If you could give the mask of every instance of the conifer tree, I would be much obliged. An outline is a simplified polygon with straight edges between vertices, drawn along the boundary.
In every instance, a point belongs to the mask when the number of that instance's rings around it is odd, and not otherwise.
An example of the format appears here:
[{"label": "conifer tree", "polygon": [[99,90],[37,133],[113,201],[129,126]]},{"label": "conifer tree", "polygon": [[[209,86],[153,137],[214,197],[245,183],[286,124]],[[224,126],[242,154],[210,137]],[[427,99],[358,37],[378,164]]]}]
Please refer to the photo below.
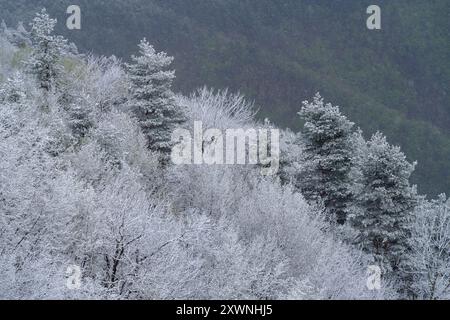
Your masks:
[{"label": "conifer tree", "polygon": [[50,18],[45,9],[42,9],[41,13],[37,13],[31,24],[31,37],[33,49],[30,59],[28,63],[31,73],[35,74],[40,88],[47,92],[48,92],[57,87],[58,83],[58,79],[62,73],[63,69],[60,59],[68,47],[67,40],[60,36],[53,35],[53,33],[57,20]]},{"label": "conifer tree", "polygon": [[340,113],[339,107],[325,104],[321,96],[317,93],[312,103],[305,101],[299,114],[305,122],[304,126],[303,135],[305,142],[305,171],[300,178],[298,184],[306,198],[313,201],[322,201],[330,214],[330,221],[334,220],[341,224],[345,223],[348,212],[353,200],[351,174],[353,164],[352,129],[354,124]]},{"label": "conifer tree", "polygon": [[362,180],[363,190],[356,198],[356,209],[349,216],[350,223],[356,230],[358,235],[356,241],[365,251],[373,256],[374,263],[378,264],[387,275],[397,274],[396,280],[404,282],[408,279],[403,272],[409,263],[407,257],[411,250],[410,243],[412,223],[414,219],[413,212],[418,199],[415,187],[410,186],[409,179],[416,165],[409,163],[399,147],[391,146],[381,133],[376,133],[367,144],[367,153],[362,166]]},{"label": "conifer tree", "polygon": [[183,117],[180,112],[176,103],[174,94],[171,89],[172,83],[175,77],[174,71],[167,70],[174,58],[168,56],[163,52],[157,53],[153,47],[144,38],[139,45],[139,49],[140,55],[131,57],[134,63],[126,65],[131,85],[131,96],[129,105],[147,139],[149,149],[162,153],[165,162],[167,160],[171,150],[171,135],[172,131],[176,125],[183,122]]}]

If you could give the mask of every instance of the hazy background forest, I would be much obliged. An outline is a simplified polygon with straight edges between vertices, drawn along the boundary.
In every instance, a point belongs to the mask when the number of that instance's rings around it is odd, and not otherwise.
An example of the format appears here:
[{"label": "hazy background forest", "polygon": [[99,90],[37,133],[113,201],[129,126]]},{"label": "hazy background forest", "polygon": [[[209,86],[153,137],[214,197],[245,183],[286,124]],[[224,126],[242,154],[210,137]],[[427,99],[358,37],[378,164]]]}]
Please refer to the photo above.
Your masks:
[{"label": "hazy background forest", "polygon": [[[384,132],[392,143],[401,145],[410,160],[418,160],[419,164],[413,177],[413,182],[419,184],[419,191],[431,195],[450,191],[450,96],[448,90],[450,79],[450,2],[446,0],[416,0],[376,1],[382,7],[382,31],[370,31],[365,26],[367,6],[374,1],[318,0],[128,0],[88,0],[22,0],[10,1],[0,0],[0,15],[9,26],[16,26],[18,19],[28,23],[37,10],[45,6],[50,14],[59,19],[56,31],[76,43],[80,51],[108,55],[114,54],[127,60],[135,48],[135,44],[145,36],[157,48],[175,57],[174,68],[178,71],[174,89],[187,93],[203,85],[240,91],[260,106],[259,118],[267,117],[279,125],[297,130],[302,126],[294,115],[302,101],[319,91],[328,99],[341,107],[344,113],[361,127],[368,136],[378,130]],[[82,30],[69,31],[65,26],[65,10],[69,4],[79,4],[82,11]]]}]

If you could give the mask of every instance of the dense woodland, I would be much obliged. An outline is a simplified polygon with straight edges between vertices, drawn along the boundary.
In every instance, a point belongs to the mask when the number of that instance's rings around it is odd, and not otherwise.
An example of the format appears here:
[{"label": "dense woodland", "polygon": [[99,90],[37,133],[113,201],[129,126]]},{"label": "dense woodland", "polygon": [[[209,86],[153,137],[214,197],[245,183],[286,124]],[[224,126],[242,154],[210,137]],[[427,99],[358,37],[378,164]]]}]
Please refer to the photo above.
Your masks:
[{"label": "dense woodland", "polygon": [[[300,130],[303,123],[293,116],[301,102],[312,97],[318,90],[342,109],[348,117],[364,130],[367,139],[377,131],[382,131],[392,143],[400,145],[410,161],[419,161],[412,179],[421,192],[434,197],[443,192],[450,192],[450,91],[450,2],[446,0],[380,0],[375,3],[370,0],[130,0],[0,0],[0,19],[4,19],[8,26],[16,27],[18,21],[30,22],[34,14],[43,7],[58,19],[57,32],[76,43],[81,52],[89,52],[109,56],[113,54],[128,61],[135,50],[136,43],[145,37],[158,48],[175,57],[174,64],[178,76],[173,88],[187,95],[198,87],[230,88],[234,92],[240,91],[259,107],[258,119],[269,118],[280,127]],[[382,31],[373,31],[366,29],[366,8],[372,4],[380,5],[382,12]],[[82,12],[82,30],[68,30],[65,25],[67,6],[79,4]]]},{"label": "dense woodland", "polygon": [[[172,86],[175,78],[171,57],[144,39],[134,45],[134,54],[125,63],[118,58],[79,53],[76,46],[55,32],[56,21],[44,10],[35,14],[30,26],[10,28],[3,24],[0,31],[0,270],[0,299],[89,298],[94,299],[450,299],[450,203],[443,194],[431,201],[418,192],[410,180],[416,166],[379,131],[369,137],[337,107],[315,93],[288,116],[302,124],[298,130],[283,130],[281,140],[281,168],[276,176],[263,177],[257,165],[175,165],[170,162],[171,134],[175,128],[191,129],[193,121],[202,121],[206,128],[276,127],[272,122],[255,119],[255,107],[240,94],[203,88],[189,95],[175,94]],[[82,285],[77,291],[67,287],[66,270],[71,264],[82,268]],[[379,291],[367,288],[367,268],[374,265],[382,269],[382,285]]]}]

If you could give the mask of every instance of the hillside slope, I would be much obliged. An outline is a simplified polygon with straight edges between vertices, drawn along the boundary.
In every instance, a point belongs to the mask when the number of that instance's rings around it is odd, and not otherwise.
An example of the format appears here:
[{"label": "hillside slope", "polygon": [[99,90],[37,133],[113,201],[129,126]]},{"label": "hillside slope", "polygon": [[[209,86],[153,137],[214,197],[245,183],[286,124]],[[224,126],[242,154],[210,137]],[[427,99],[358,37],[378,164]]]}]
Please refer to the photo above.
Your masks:
[{"label": "hillside slope", "polygon": [[[341,105],[344,112],[368,133],[382,130],[393,143],[399,144],[410,158],[420,161],[413,181],[418,182],[420,191],[433,195],[450,191],[450,96],[448,90],[450,79],[450,2],[446,0],[419,1],[415,0],[377,1],[382,9],[383,28],[381,32],[367,30],[365,26],[366,10],[371,1],[255,0],[173,0],[169,1],[157,0],[103,1],[0,0],[0,14],[8,25],[15,25],[18,19],[28,21],[39,7],[45,6],[51,14],[59,18],[58,31],[77,43],[81,52],[92,51],[101,54],[113,54],[126,58],[133,53],[140,38],[146,37],[159,48],[175,56],[175,68],[179,77],[175,88],[185,93],[203,85],[238,90],[256,101],[261,108],[259,117],[268,117],[279,125],[299,129],[301,124],[296,116],[301,102],[318,91],[329,100]],[[65,8],[71,4],[80,4],[83,16],[82,31],[70,31],[65,28]]]}]

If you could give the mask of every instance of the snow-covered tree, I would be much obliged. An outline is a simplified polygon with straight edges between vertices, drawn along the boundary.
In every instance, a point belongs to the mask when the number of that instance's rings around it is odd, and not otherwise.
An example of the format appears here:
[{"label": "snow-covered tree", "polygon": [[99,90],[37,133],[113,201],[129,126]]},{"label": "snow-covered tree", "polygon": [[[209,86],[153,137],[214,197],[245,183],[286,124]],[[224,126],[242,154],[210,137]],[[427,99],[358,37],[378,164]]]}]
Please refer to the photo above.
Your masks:
[{"label": "snow-covered tree", "polygon": [[281,152],[280,163],[280,170],[279,174],[280,178],[283,183],[293,183],[299,190],[301,186],[297,184],[301,184],[299,177],[304,170],[305,157],[304,148],[304,141],[300,133],[295,133],[288,129],[282,131],[280,139],[280,148]]},{"label": "snow-covered tree", "polygon": [[13,61],[16,58],[19,51],[19,48],[11,43],[6,35],[0,31],[0,46],[2,49],[0,52],[0,81],[2,81],[10,76],[13,71],[14,67]]},{"label": "snow-covered tree", "polygon": [[215,128],[225,130],[231,128],[243,128],[254,125],[255,109],[252,103],[246,100],[244,96],[238,93],[232,93],[227,90],[218,90],[210,89],[206,87],[202,87],[189,96],[178,96],[177,99],[179,105],[183,106],[183,111],[186,115],[188,124],[191,125],[195,121],[201,121],[204,126],[208,128]]},{"label": "snow-covered tree", "polygon": [[[322,299],[351,299],[355,297],[366,298],[388,297],[390,289],[387,284],[381,292],[371,292],[366,289],[365,266],[363,256],[360,252],[340,241],[331,231],[323,216],[318,213],[317,208],[308,205],[301,194],[297,193],[294,187],[288,185],[282,186],[269,180],[262,180],[254,186],[240,202],[239,208],[234,215],[236,223],[240,225],[241,236],[245,239],[250,239],[257,236],[266,236],[273,239],[289,259],[288,274],[298,283],[291,288],[295,288],[299,282],[309,284],[315,294]],[[302,298],[298,292],[297,300]]]},{"label": "snow-covered tree", "polygon": [[125,103],[127,94],[126,76],[119,60],[114,57],[106,58],[104,57],[100,58],[89,55],[86,59],[82,59],[75,57],[71,57],[72,70],[69,75],[65,73],[63,79],[60,89],[61,93],[58,100],[61,110],[64,115],[65,120],[78,141],[85,137],[98,121],[108,116],[111,111],[118,109]]},{"label": "snow-covered tree", "polygon": [[171,134],[175,126],[183,122],[183,117],[179,107],[176,103],[175,96],[171,89],[172,83],[175,77],[174,71],[167,70],[174,58],[168,56],[163,52],[157,53],[153,47],[144,38],[139,45],[139,56],[131,56],[134,63],[126,65],[130,83],[130,90],[131,96],[128,104],[138,121],[140,126],[148,140],[148,147],[154,151],[160,152],[165,155],[166,161],[171,150]]},{"label": "snow-covered tree", "polygon": [[[363,188],[356,200],[357,206],[349,217],[351,224],[357,232],[356,243],[360,245],[365,251],[373,256],[373,262],[381,267],[388,276],[396,275],[402,281],[406,281],[407,276],[402,270],[407,267],[409,262],[407,258],[411,248],[409,244],[412,230],[413,212],[418,200],[415,188],[410,185],[409,179],[416,165],[409,163],[399,147],[391,146],[381,133],[376,133],[368,142],[366,155],[362,168],[362,182]],[[400,286],[408,286],[408,284],[400,284]]]},{"label": "snow-covered tree", "polygon": [[351,174],[353,164],[354,150],[352,144],[352,129],[354,124],[341,114],[339,107],[325,104],[321,96],[317,93],[312,102],[305,101],[299,114],[304,121],[303,137],[305,141],[304,151],[306,160],[304,172],[300,178],[299,184],[303,193],[308,200],[322,201],[330,214],[329,220],[334,220],[341,224],[345,222],[351,204],[353,200]]},{"label": "snow-covered tree", "polygon": [[23,75],[19,72],[17,72],[12,75],[12,77],[7,79],[4,83],[0,84],[0,102],[5,103],[18,103],[22,102],[26,96],[25,79],[24,81]]},{"label": "snow-covered tree", "polygon": [[411,264],[412,268],[408,270],[413,276],[413,284],[412,286],[415,298],[420,299],[450,299],[450,204],[445,195],[441,195],[435,200],[429,201],[423,200],[415,211],[415,222],[412,230],[411,243],[412,248],[411,257]]},{"label": "snow-covered tree", "polygon": [[109,112],[114,108],[120,109],[122,105],[126,102],[128,92],[126,75],[120,60],[114,56],[110,57],[104,57],[88,56],[83,63],[78,63],[75,67],[73,74],[76,75],[75,80],[75,85],[72,84],[72,90],[75,92],[81,92],[93,110],[96,118],[102,118],[102,115]]},{"label": "snow-covered tree", "polygon": [[50,91],[58,86],[58,82],[62,72],[63,68],[61,61],[62,56],[66,51],[68,47],[67,40],[60,36],[57,36],[53,34],[57,20],[50,17],[44,8],[40,13],[37,13],[31,24],[31,35],[33,50],[28,63],[30,70],[36,77],[40,88],[46,91]]}]

